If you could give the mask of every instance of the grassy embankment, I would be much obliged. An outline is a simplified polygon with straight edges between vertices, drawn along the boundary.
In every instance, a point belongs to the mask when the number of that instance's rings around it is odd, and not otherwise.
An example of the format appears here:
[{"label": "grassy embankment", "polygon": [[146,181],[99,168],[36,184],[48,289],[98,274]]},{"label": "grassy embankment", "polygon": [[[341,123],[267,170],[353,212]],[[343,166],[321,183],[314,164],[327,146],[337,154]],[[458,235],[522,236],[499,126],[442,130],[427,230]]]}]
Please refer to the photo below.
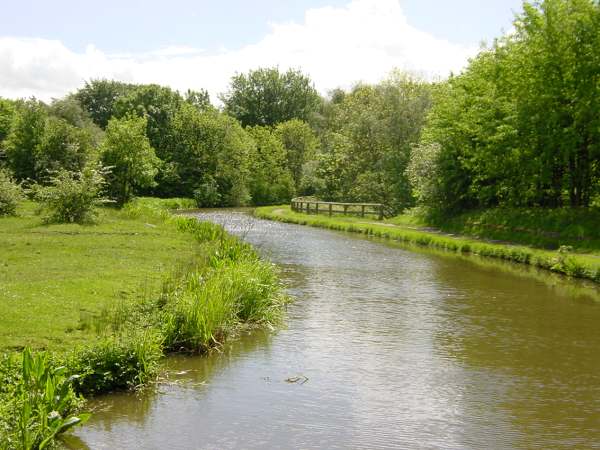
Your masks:
[{"label": "grassy embankment", "polygon": [[[570,214],[559,211],[537,213],[533,211],[491,211],[460,216],[452,220],[437,224],[442,231],[460,234],[464,236],[449,235],[430,229],[423,220],[413,216],[399,216],[380,222],[365,218],[317,215],[310,215],[294,212],[287,205],[257,208],[254,215],[261,218],[343,231],[355,232],[394,240],[422,247],[429,247],[464,254],[471,254],[502,259],[534,266],[570,276],[600,281],[600,223],[597,212],[577,212]],[[508,242],[491,242],[487,239],[512,241]],[[549,247],[554,249],[538,248],[533,246]]]},{"label": "grassy embankment", "polygon": [[[0,448],[36,448],[59,429],[61,423],[68,422],[82,404],[77,395],[87,395],[141,386],[157,375],[160,360],[165,353],[176,351],[202,352],[220,344],[227,336],[244,326],[257,326],[279,322],[285,299],[274,266],[260,259],[250,246],[229,235],[219,226],[168,213],[166,209],[187,206],[185,202],[144,199],[121,210],[103,209],[97,225],[45,225],[29,203],[22,205],[17,218],[0,218],[0,331],[0,408]],[[30,355],[19,350],[25,346],[48,351]],[[53,402],[59,385],[65,401]],[[48,413],[58,409],[50,424]]]}]

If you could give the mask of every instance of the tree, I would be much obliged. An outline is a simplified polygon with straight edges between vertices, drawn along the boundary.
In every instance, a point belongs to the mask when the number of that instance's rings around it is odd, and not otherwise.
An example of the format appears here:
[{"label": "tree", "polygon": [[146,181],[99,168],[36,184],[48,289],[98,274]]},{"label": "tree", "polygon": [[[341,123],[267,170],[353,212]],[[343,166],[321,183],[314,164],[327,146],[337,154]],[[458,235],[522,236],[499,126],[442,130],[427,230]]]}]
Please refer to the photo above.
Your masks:
[{"label": "tree", "polygon": [[333,200],[375,202],[387,204],[398,212],[414,203],[411,190],[405,171],[410,158],[411,147],[418,142],[431,102],[431,88],[428,83],[394,72],[388,79],[376,85],[359,84],[346,94],[335,91],[335,101],[329,101],[325,131],[321,133],[320,172],[324,178],[325,191],[320,195]]},{"label": "tree", "polygon": [[87,163],[95,157],[95,151],[93,137],[87,128],[79,128],[70,124],[65,120],[54,117],[49,117],[46,121],[44,129],[44,133],[36,148],[35,155],[35,172],[38,179],[48,176],[51,173],[62,169],[73,172],[80,171],[85,167]]},{"label": "tree", "polygon": [[7,99],[0,98],[0,146],[2,141],[7,137],[10,131],[14,115],[15,115],[15,109],[14,102]]},{"label": "tree", "polygon": [[247,74],[236,74],[231,80],[229,91],[219,97],[224,105],[224,112],[238,119],[243,126],[270,126],[293,119],[307,121],[320,105],[320,98],[309,77],[296,70],[291,69],[281,74],[278,68],[261,68],[251,71]]},{"label": "tree", "polygon": [[129,116],[119,119],[113,118],[108,122],[105,139],[101,147],[102,164],[112,170],[108,179],[110,195],[119,205],[123,205],[134,195],[137,189],[153,186],[160,162],[151,146],[146,134],[146,118]]},{"label": "tree", "polygon": [[186,102],[196,107],[200,111],[205,111],[213,108],[213,107],[210,101],[210,97],[207,91],[202,89],[200,91],[196,91],[188,89],[185,93],[184,98]]},{"label": "tree", "polygon": [[417,153],[438,144],[436,199],[430,206],[447,213],[472,208],[491,207],[499,205],[560,207],[567,204],[573,207],[587,207],[600,191],[600,116],[600,23],[600,4],[590,0],[545,0],[524,4],[524,12],[515,19],[515,32],[496,41],[493,46],[480,52],[463,73],[451,79],[436,91],[434,105],[422,137],[422,145],[414,148]]},{"label": "tree", "polygon": [[258,205],[273,204],[287,202],[291,199],[294,193],[294,182],[290,171],[287,165],[286,150],[277,133],[273,132],[270,128],[257,126],[246,129],[256,144],[255,150],[250,158],[249,189],[253,204]]},{"label": "tree", "polygon": [[115,102],[122,96],[128,93],[135,85],[112,80],[102,79],[96,79],[85,83],[84,87],[80,89],[75,93],[75,97],[89,114],[94,122],[101,128],[105,129],[109,121],[115,115]]},{"label": "tree", "polygon": [[14,102],[6,99],[0,98],[0,169],[3,165],[6,157],[5,153],[3,141],[5,140],[9,133],[11,129],[15,113],[15,109]]},{"label": "tree", "polygon": [[17,104],[17,113],[9,134],[4,144],[9,167],[11,168],[17,180],[21,181],[27,179],[36,179],[36,153],[39,145],[43,138],[45,129],[47,114],[46,105],[34,98]]},{"label": "tree", "polygon": [[154,84],[133,86],[125,94],[120,96],[114,103],[114,116],[120,118],[131,114],[147,118],[147,125],[146,134],[158,157],[166,161],[170,160],[172,148],[171,143],[171,122],[183,101],[181,95],[172,89]]},{"label": "tree", "polygon": [[297,119],[292,120],[278,124],[275,130],[276,135],[283,145],[285,152],[288,167],[293,177],[296,190],[299,190],[302,179],[304,165],[309,161],[315,159],[318,145],[318,138],[307,123]]},{"label": "tree", "polygon": [[215,110],[201,112],[193,105],[183,104],[175,116],[173,122],[173,135],[174,149],[172,162],[176,178],[175,188],[178,195],[191,197],[200,189],[210,193],[216,189],[219,205],[214,204],[215,195],[209,195],[212,204],[202,206],[235,206],[247,204],[249,200],[247,185],[249,156],[253,151],[254,142],[236,120]]}]

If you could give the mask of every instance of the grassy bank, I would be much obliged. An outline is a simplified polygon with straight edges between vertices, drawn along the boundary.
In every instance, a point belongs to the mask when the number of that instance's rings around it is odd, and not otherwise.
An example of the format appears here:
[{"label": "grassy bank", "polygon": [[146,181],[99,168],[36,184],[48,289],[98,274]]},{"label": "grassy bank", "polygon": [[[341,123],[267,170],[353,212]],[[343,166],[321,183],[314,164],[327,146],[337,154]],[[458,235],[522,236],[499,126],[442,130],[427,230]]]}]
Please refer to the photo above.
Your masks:
[{"label": "grassy bank", "polygon": [[[23,205],[19,217],[0,219],[1,238],[10,250],[2,255],[5,260],[0,305],[10,308],[11,314],[0,317],[0,327],[3,331],[0,347],[5,352],[0,364],[0,448],[37,448],[60,431],[61,423],[72,424],[85,417],[77,414],[81,406],[80,396],[139,387],[157,376],[160,360],[165,353],[182,351],[202,353],[219,344],[242,327],[276,324],[280,319],[284,298],[275,267],[261,259],[250,246],[229,235],[219,226],[168,213],[166,209],[186,204],[145,199],[119,210],[103,209],[98,225],[43,225],[30,204]],[[37,358],[39,366],[28,379],[22,376]],[[26,346],[42,349],[28,358],[29,352],[13,351]],[[51,400],[59,390],[64,399],[56,405]],[[55,412],[50,424],[48,407]],[[33,292],[26,290],[31,283]]]},{"label": "grassy bank", "polygon": [[478,239],[464,237],[450,236],[418,228],[424,224],[415,218],[403,216],[383,222],[370,221],[366,219],[350,217],[335,217],[308,215],[291,211],[288,205],[256,208],[255,215],[261,218],[343,231],[355,232],[394,240],[421,247],[429,247],[452,252],[498,258],[533,266],[574,277],[589,279],[600,282],[600,259],[596,254],[576,253],[564,248],[555,251],[533,248],[528,246],[486,242]]},{"label": "grassy bank", "polygon": [[445,232],[477,237],[483,239],[504,241],[546,249],[557,249],[561,246],[571,246],[578,253],[591,253],[600,254],[600,209],[586,209],[562,208],[558,209],[526,208],[514,209],[502,208],[467,212],[450,218],[442,218],[432,219],[427,222],[415,216],[405,215],[389,219],[385,222],[400,225],[433,226]]}]

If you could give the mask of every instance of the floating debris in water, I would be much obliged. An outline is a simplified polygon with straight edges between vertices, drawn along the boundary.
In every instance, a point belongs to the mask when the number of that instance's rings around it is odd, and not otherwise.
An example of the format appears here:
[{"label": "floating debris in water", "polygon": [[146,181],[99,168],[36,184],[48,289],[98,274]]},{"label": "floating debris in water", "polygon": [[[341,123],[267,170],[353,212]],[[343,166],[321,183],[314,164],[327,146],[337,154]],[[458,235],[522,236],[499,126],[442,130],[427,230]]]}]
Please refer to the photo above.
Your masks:
[{"label": "floating debris in water", "polygon": [[303,375],[299,375],[301,376],[296,376],[290,377],[284,380],[288,383],[291,383],[304,384],[309,380],[308,377],[307,377]]}]

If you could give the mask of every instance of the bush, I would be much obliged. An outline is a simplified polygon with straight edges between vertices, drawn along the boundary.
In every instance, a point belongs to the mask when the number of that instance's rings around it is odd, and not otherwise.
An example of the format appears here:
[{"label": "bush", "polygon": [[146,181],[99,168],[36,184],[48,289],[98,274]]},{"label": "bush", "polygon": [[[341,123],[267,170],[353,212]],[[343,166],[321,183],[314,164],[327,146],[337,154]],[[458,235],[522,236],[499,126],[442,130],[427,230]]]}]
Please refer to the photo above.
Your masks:
[{"label": "bush", "polygon": [[31,188],[35,198],[48,213],[45,218],[46,222],[63,223],[80,223],[93,222],[95,218],[95,208],[109,201],[101,196],[105,183],[105,177],[108,172],[107,168],[88,166],[83,171],[73,172],[62,170],[56,172],[50,179],[50,186],[35,185]]},{"label": "bush", "polygon": [[15,182],[8,170],[4,169],[0,169],[0,216],[5,216],[16,215],[16,211],[18,204],[23,198],[23,191],[20,185]]},{"label": "bush", "polygon": [[202,184],[198,188],[194,190],[194,198],[196,201],[198,207],[215,207],[220,205],[222,198],[219,192],[219,188],[216,182],[212,177],[208,176]]}]

